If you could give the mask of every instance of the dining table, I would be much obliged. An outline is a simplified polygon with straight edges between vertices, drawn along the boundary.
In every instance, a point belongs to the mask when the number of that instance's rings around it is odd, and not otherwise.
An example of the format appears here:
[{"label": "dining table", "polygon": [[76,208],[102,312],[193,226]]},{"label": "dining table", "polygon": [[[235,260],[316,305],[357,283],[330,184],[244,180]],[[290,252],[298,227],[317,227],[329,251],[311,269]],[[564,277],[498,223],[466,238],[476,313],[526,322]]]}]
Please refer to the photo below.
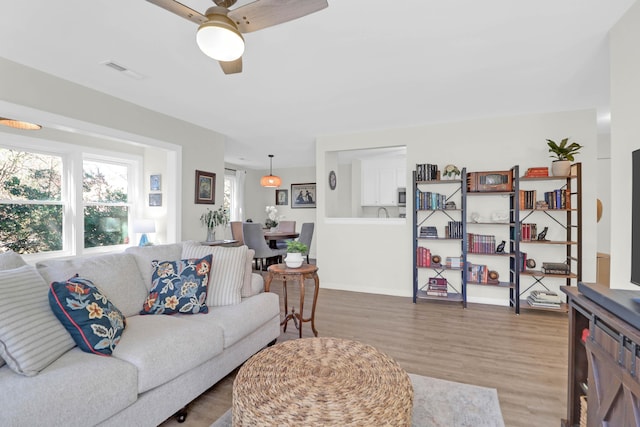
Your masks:
[{"label": "dining table", "polygon": [[264,233],[265,240],[267,240],[270,248],[277,249],[277,241],[280,240],[290,239],[299,237],[299,233],[294,231],[289,232],[283,231],[275,231],[265,230]]}]

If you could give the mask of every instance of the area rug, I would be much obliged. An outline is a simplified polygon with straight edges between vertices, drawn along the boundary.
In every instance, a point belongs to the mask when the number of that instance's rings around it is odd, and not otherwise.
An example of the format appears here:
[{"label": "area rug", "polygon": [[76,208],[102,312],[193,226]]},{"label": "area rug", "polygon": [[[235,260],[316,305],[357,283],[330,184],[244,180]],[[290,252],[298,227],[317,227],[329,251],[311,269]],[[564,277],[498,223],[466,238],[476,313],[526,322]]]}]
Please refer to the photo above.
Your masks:
[{"label": "area rug", "polygon": [[[478,386],[437,379],[413,374],[409,374],[414,390],[414,397],[412,421],[413,427],[505,427],[499,404],[497,390]],[[231,409],[230,409],[210,427],[232,427]]]}]

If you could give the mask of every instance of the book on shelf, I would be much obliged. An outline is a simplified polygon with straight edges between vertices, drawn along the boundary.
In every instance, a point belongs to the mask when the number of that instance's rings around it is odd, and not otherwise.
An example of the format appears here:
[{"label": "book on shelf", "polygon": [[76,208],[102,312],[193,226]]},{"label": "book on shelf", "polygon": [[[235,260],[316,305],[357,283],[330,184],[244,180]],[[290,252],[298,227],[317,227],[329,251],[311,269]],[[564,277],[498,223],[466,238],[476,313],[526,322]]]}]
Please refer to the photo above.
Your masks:
[{"label": "book on shelf", "polygon": [[527,177],[548,177],[549,175],[548,167],[532,167],[527,169],[524,176]]},{"label": "book on shelf", "polygon": [[472,253],[487,254],[491,254],[496,253],[496,241],[495,236],[491,235],[483,235],[471,233],[467,233],[467,248],[468,252]]},{"label": "book on shelf", "polygon": [[547,290],[532,290],[527,298],[527,302],[532,306],[535,307],[556,308],[560,308],[562,302],[562,298],[555,292]]},{"label": "book on shelf", "polygon": [[535,240],[535,239],[537,235],[537,225],[533,223],[521,223],[521,227],[520,231],[521,241],[528,241]]},{"label": "book on shelf", "polygon": [[536,194],[537,194],[536,190],[519,190],[519,206],[520,210],[529,209],[534,209],[536,204]]},{"label": "book on shelf", "polygon": [[461,268],[462,264],[462,258],[460,257],[446,257],[446,267],[454,269],[458,269]]},{"label": "book on shelf", "polygon": [[570,274],[570,267],[567,263],[562,263],[542,262],[541,272],[549,274]]},{"label": "book on shelf", "polygon": [[439,171],[437,165],[433,164],[416,164],[416,177],[417,181],[422,181],[439,180]]},{"label": "book on shelf", "polygon": [[420,227],[419,236],[421,238],[438,238],[438,234],[437,229],[435,226],[422,226]]},{"label": "book on shelf", "polygon": [[446,238],[457,239],[461,239],[463,236],[463,231],[462,222],[458,221],[449,221],[446,227],[445,228],[445,236]]},{"label": "book on shelf", "polygon": [[428,285],[426,291],[427,295],[444,297],[448,296],[448,284],[446,279],[441,277],[432,277],[428,279]]},{"label": "book on shelf", "polygon": [[416,195],[416,208],[422,210],[444,210],[446,207],[446,195],[434,192],[426,191],[422,191],[417,188]]},{"label": "book on shelf", "polygon": [[547,204],[549,209],[571,209],[571,199],[569,191],[567,188],[563,188],[550,191],[544,193],[544,200]]},{"label": "book on shelf", "polygon": [[430,267],[431,265],[431,251],[427,248],[418,245],[417,250],[416,257],[416,261],[417,267]]}]

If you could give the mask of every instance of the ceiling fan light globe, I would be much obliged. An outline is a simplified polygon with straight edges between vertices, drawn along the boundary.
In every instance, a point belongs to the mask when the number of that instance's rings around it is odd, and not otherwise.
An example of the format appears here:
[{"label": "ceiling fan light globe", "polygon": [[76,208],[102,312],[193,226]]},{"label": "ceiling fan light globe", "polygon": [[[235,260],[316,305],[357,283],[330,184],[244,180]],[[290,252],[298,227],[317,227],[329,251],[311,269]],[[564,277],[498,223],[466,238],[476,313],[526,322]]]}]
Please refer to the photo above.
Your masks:
[{"label": "ceiling fan light globe", "polygon": [[196,40],[199,47],[203,53],[212,58],[219,61],[234,61],[242,56],[245,47],[244,40],[242,36],[229,19],[220,15],[211,17],[207,22],[201,24],[197,32]]}]

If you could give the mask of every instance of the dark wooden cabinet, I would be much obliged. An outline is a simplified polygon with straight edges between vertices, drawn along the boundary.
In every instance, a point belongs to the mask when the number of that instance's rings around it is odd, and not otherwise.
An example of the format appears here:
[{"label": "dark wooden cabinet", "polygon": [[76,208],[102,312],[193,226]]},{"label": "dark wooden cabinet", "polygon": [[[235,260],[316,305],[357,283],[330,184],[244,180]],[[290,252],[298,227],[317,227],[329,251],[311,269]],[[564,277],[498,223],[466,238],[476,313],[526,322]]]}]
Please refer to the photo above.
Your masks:
[{"label": "dark wooden cabinet", "polygon": [[[564,286],[560,289],[568,295],[569,315],[569,330],[567,416],[560,424],[564,427],[582,426],[581,411],[586,403],[586,426],[640,426],[640,330],[620,317],[620,311],[614,308],[610,310],[588,298],[575,287]],[[589,285],[594,289],[602,288],[603,294],[620,292],[625,298],[624,290],[611,290],[601,285]]]}]

